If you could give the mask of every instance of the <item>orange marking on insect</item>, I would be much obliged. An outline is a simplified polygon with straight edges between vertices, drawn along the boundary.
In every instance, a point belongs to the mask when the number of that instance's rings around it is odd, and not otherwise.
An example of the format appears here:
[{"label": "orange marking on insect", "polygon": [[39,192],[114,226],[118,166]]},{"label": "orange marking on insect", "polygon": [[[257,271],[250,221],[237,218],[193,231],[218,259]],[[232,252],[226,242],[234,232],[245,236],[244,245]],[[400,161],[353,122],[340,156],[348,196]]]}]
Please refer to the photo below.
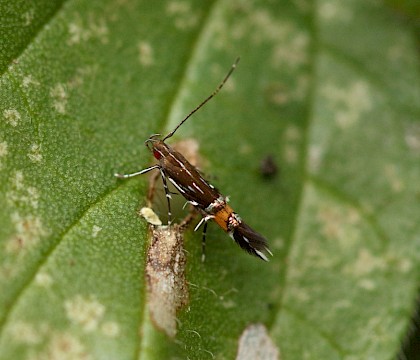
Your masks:
[{"label": "orange marking on insect", "polygon": [[228,228],[229,218],[233,212],[233,210],[229,205],[225,205],[224,207],[214,214],[214,220],[223,230],[227,232]]}]

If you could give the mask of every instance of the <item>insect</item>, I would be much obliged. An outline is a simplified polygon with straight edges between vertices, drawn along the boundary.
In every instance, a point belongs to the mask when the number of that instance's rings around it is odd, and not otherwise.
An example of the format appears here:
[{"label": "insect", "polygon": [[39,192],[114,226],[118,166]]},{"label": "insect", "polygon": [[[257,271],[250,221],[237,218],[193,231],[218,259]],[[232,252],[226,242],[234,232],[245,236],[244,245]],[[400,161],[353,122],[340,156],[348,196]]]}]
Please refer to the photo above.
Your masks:
[{"label": "insect", "polygon": [[171,226],[171,193],[168,188],[167,181],[171,182],[183,197],[201,214],[202,218],[194,230],[196,231],[203,223],[202,258],[204,260],[207,224],[209,220],[213,220],[243,249],[249,253],[258,257],[263,260],[268,261],[267,254],[272,255],[266,239],[246,224],[228,204],[228,199],[220,193],[217,189],[204,179],[198,170],[180,153],[165,143],[189,118],[219,92],[237,66],[239,59],[238,57],[226,76],[214,91],[182,120],[171,132],[162,138],[160,134],[153,134],[144,142],[159,163],[137,172],[129,174],[115,174],[116,177],[125,179],[144,174],[153,170],[159,170],[164,186],[168,208],[168,226]]}]

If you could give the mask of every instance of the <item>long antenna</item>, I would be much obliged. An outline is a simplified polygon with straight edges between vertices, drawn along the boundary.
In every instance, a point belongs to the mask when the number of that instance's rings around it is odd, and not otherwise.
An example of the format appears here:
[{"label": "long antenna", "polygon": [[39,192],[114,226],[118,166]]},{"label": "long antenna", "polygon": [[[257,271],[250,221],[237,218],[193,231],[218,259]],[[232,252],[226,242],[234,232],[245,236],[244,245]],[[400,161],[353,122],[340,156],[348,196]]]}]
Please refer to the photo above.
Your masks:
[{"label": "long antenna", "polygon": [[240,57],[238,57],[233,64],[225,77],[222,81],[210,96],[209,96],[203,101],[193,110],[173,129],[170,133],[163,138],[163,142],[164,141],[169,138],[172,137],[179,127],[197,111],[203,106],[219,92],[235,69],[240,59]]}]

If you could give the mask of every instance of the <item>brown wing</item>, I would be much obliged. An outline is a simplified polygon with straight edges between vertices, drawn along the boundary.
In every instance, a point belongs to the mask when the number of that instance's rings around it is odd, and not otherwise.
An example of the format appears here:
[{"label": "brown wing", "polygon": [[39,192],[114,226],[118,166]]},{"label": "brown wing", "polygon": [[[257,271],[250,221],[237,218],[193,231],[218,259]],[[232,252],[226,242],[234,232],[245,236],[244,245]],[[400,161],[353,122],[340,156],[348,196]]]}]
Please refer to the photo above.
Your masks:
[{"label": "brown wing", "polygon": [[222,195],[210,184],[205,180],[194,166],[188,162],[183,155],[169,147],[167,144],[162,142],[154,146],[163,154],[160,160],[164,174],[166,175],[168,179],[187,200],[191,201],[194,205],[204,209]]},{"label": "brown wing", "polygon": [[232,233],[231,236],[240,247],[249,253],[258,257],[263,260],[268,261],[267,255],[273,255],[269,249],[267,241],[264,237],[255,231],[245,223],[241,221],[240,225],[235,228]]}]

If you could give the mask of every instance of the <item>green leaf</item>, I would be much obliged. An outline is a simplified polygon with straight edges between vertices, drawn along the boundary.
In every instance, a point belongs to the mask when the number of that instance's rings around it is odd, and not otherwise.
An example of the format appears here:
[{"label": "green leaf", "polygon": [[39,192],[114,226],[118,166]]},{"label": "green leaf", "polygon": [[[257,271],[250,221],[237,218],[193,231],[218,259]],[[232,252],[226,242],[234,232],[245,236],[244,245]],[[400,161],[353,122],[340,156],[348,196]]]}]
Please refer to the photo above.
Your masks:
[{"label": "green leaf", "polygon": [[418,1],[414,0],[386,0],[386,3],[393,8],[405,15],[414,19],[417,19],[417,29],[419,26],[418,21],[420,18],[420,5]]},{"label": "green leaf", "polygon": [[[395,356],[409,327],[419,281],[420,108],[419,67],[414,30],[379,2],[362,0],[306,2],[228,1],[125,1],[0,3],[2,36],[0,92],[0,244],[0,355],[6,359],[164,359],[168,358],[233,359],[238,351],[250,355],[256,350],[289,359],[389,359]],[[143,143],[151,133],[168,133],[185,115],[213,91],[239,54],[242,62],[220,94],[189,120],[168,143],[191,136],[199,143],[204,171],[223,194],[231,196],[231,206],[253,227],[268,238],[275,257],[267,264],[242,252],[217,225],[208,226],[206,263],[201,263],[201,233],[185,232],[189,303],[178,315],[178,334],[172,340],[155,327],[147,312],[145,269],[146,252],[150,241],[146,222],[136,214],[146,202],[147,176],[124,181],[115,179],[112,173],[140,171],[151,163],[151,156]],[[261,174],[260,163],[271,154],[279,168],[276,176],[267,179]]]}]

